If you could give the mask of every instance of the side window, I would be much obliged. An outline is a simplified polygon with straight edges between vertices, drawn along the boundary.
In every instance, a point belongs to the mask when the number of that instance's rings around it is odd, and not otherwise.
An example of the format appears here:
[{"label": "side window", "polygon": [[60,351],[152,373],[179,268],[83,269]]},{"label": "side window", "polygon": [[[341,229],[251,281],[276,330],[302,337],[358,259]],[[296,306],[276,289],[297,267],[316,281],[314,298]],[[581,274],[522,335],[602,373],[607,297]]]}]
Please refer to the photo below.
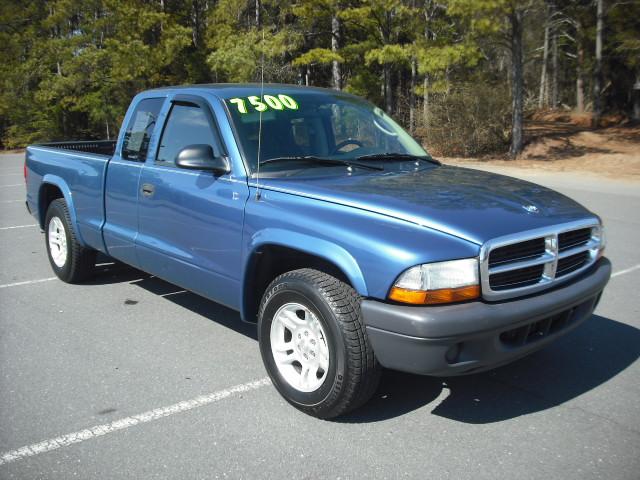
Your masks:
[{"label": "side window", "polygon": [[206,144],[211,146],[216,156],[221,155],[220,143],[217,138],[208,120],[206,113],[198,105],[187,103],[175,103],[172,107],[162,134],[156,162],[163,165],[175,165],[175,160],[178,153],[185,147],[189,145],[200,144]]},{"label": "side window", "polygon": [[144,161],[147,155],[150,139],[157,121],[158,115],[164,102],[164,98],[149,98],[139,102],[128,124],[124,137],[122,151],[122,158],[129,160],[140,161]]}]

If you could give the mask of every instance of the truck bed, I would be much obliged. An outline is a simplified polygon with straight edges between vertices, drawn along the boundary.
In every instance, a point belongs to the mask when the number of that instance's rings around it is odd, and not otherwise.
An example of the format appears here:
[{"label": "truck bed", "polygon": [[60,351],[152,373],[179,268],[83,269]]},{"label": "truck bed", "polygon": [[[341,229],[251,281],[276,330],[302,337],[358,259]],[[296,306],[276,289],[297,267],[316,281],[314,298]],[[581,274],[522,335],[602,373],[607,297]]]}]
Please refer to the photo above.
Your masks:
[{"label": "truck bed", "polygon": [[27,185],[27,201],[30,211],[34,212],[40,224],[44,225],[46,211],[41,208],[41,199],[50,196],[63,196],[70,208],[71,216],[77,232],[83,243],[99,251],[104,251],[104,245],[102,240],[101,227],[104,221],[104,183],[107,166],[115,151],[116,141],[75,141],[73,142],[56,142],[31,145],[26,149]]},{"label": "truck bed", "polygon": [[56,142],[39,144],[34,146],[59,149],[76,151],[81,152],[99,155],[109,156],[110,157],[114,155],[116,144],[116,140],[98,140],[96,141],[83,141],[61,142]]}]

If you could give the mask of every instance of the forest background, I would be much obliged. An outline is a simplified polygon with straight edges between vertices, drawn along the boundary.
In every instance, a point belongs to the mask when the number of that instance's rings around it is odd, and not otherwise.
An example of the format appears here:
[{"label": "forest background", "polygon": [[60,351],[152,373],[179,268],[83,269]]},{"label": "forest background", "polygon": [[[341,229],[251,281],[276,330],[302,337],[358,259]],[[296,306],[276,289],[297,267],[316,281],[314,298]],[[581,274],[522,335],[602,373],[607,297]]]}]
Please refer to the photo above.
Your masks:
[{"label": "forest background", "polygon": [[496,153],[517,158],[526,142],[525,120],[546,111],[569,112],[586,120],[591,128],[600,127],[609,115],[619,122],[640,121],[640,0],[258,0],[0,0],[0,148],[19,148],[34,142],[79,139],[114,139],[132,96],[148,88],[181,84],[259,81],[262,63],[265,81],[320,86],[343,90],[362,96],[385,109],[436,155],[473,156]]}]

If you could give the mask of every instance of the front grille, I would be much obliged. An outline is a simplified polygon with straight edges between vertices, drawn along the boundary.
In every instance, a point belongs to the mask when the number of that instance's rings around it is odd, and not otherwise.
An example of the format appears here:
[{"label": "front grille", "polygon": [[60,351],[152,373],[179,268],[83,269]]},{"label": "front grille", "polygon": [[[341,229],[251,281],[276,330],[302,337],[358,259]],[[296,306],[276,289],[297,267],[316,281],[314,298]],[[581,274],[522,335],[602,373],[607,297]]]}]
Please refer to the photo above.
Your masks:
[{"label": "front grille", "polygon": [[559,259],[557,264],[556,277],[559,277],[570,273],[582,267],[589,259],[589,251],[584,251],[564,258]]},{"label": "front grille", "polygon": [[591,238],[592,234],[592,228],[585,228],[562,233],[558,235],[558,248],[560,252],[582,245],[586,244]]},{"label": "front grille", "polygon": [[541,255],[545,252],[545,239],[543,237],[501,247],[491,251],[489,258],[489,266],[492,267],[499,264],[511,261],[525,259],[535,257]]},{"label": "front grille", "polygon": [[502,290],[520,287],[538,283],[543,273],[544,267],[543,265],[535,265],[535,266],[514,270],[507,271],[502,273],[491,275],[490,280],[490,285],[493,290]]},{"label": "front grille", "polygon": [[549,287],[560,279],[565,280],[587,268],[595,262],[600,245],[600,237],[594,231],[599,225],[597,221],[567,224],[533,231],[519,235],[504,237],[487,242],[482,248],[480,258],[482,292],[486,300],[499,300],[527,294]]}]

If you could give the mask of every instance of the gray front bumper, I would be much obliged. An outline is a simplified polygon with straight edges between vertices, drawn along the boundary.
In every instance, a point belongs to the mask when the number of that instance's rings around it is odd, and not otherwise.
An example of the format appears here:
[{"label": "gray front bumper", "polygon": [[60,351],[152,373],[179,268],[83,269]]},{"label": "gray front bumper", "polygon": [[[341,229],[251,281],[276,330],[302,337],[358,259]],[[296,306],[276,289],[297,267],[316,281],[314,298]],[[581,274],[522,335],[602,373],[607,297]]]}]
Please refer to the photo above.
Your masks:
[{"label": "gray front bumper", "polygon": [[388,368],[414,373],[439,376],[457,375],[487,370],[512,361],[542,347],[577,326],[591,315],[611,274],[611,264],[606,258],[602,258],[584,274],[570,283],[530,297],[494,303],[487,303],[479,301],[443,306],[416,307],[390,304],[373,300],[363,300],[362,305],[362,316],[376,356],[381,364]]}]

